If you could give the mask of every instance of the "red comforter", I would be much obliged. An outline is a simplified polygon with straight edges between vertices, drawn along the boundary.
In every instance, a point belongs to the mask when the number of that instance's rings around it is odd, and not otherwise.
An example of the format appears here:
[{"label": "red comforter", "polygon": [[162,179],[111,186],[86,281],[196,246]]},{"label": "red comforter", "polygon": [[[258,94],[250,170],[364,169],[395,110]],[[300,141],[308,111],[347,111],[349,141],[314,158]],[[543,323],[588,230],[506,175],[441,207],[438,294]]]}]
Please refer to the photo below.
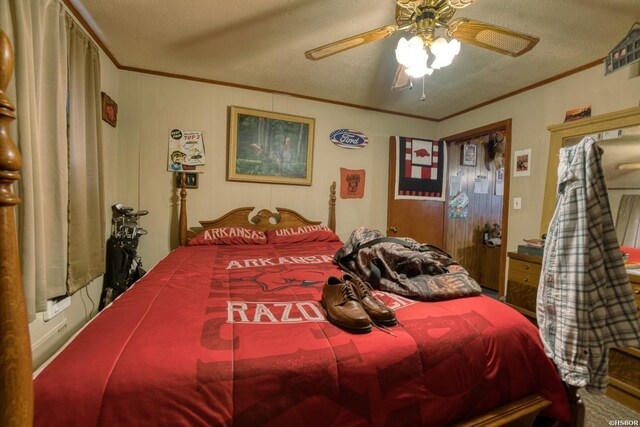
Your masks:
[{"label": "red comforter", "polygon": [[331,260],[340,243],[315,242],[287,245],[179,247],[95,319],[35,379],[35,426],[119,426],[140,425],[195,426],[232,425],[242,426],[447,425],[538,391],[555,403],[546,414],[566,421],[568,407],[563,387],[552,363],[545,355],[535,327],[513,309],[487,297],[471,297],[435,303],[416,302],[391,294],[379,294],[394,308],[401,325],[391,328],[392,335],[376,329],[364,335],[349,334],[327,322],[318,302],[325,277],[341,274]]}]

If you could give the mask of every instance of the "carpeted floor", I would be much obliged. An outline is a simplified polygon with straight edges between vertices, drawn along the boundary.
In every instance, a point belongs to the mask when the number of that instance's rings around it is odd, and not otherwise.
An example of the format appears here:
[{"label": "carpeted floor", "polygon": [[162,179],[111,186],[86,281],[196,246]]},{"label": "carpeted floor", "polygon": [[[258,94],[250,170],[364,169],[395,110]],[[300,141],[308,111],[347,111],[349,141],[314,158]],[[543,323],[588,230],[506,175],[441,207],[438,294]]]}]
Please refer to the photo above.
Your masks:
[{"label": "carpeted floor", "polygon": [[585,405],[585,427],[604,427],[612,425],[615,426],[636,426],[640,425],[640,413],[637,412],[603,395],[592,394],[582,389],[579,393]]}]

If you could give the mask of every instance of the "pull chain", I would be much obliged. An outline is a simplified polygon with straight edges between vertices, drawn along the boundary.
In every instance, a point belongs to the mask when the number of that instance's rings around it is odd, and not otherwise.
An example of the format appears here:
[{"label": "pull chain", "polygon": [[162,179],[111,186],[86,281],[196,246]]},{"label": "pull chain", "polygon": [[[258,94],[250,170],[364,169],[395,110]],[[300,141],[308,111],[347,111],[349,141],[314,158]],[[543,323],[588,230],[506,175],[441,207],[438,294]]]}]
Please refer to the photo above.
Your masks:
[{"label": "pull chain", "polygon": [[425,77],[423,74],[422,81],[422,95],[420,99],[421,101],[425,101],[426,100],[425,89]]}]

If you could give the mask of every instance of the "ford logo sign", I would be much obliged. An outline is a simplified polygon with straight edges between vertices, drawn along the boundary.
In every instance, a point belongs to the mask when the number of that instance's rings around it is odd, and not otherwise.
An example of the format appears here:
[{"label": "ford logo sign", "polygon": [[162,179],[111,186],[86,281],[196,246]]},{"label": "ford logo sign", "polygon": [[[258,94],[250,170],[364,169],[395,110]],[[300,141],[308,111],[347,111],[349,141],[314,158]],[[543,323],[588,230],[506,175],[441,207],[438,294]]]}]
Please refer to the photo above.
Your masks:
[{"label": "ford logo sign", "polygon": [[368,143],[368,138],[362,133],[354,130],[346,129],[339,129],[334,131],[330,135],[330,140],[336,145],[343,148],[347,148],[352,149],[365,147]]}]

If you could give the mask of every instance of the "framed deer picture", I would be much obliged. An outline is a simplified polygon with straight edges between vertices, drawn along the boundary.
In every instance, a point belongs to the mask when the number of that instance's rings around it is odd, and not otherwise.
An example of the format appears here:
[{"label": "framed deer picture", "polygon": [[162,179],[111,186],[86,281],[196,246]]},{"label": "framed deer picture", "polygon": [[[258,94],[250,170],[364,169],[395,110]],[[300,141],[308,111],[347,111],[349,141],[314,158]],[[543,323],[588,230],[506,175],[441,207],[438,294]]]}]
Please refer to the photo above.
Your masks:
[{"label": "framed deer picture", "polygon": [[243,181],[278,184],[311,185],[312,179],[313,145],[315,120],[311,118],[295,116],[278,113],[230,106],[227,180],[232,181]]}]

